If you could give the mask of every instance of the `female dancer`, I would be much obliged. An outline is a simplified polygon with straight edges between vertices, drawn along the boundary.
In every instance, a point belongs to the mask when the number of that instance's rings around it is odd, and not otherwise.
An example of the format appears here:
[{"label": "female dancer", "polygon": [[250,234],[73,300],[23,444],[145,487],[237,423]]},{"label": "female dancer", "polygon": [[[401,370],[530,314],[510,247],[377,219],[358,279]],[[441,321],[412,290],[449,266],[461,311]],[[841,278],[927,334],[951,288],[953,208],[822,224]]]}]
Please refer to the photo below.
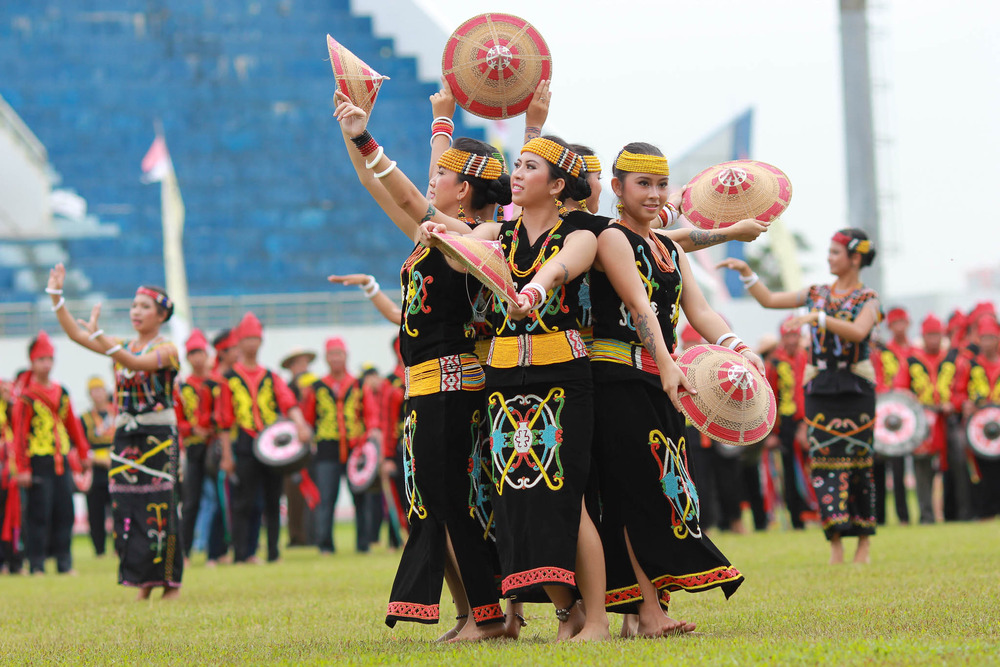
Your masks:
[{"label": "female dancer", "polygon": [[882,317],[877,293],[860,282],[860,270],[874,262],[875,249],[863,230],[849,228],[834,233],[828,253],[829,270],[836,278],[831,285],[816,285],[794,292],[771,292],[745,262],[731,258],[720,262],[718,266],[738,271],[750,295],[766,308],[792,308],[804,306],[811,312],[789,320],[787,327],[811,326],[811,365],[806,371],[805,409],[812,464],[812,483],[819,501],[822,524],[831,546],[831,563],[842,563],[844,558],[843,536],[857,536],[859,540],[854,562],[865,563],[869,561],[870,537],[875,533],[874,492],[872,446],[875,415],[874,371],[869,358],[869,340],[872,329]]},{"label": "female dancer", "polygon": [[[467,276],[448,267],[442,254],[417,244],[402,268],[403,306],[400,312],[400,351],[408,371],[406,417],[403,436],[408,512],[411,528],[392,590],[386,622],[392,627],[398,620],[437,623],[442,577],[446,569],[446,550],[453,547],[456,566],[448,578],[459,612],[456,640],[473,640],[505,634],[495,581],[496,557],[477,520],[469,515],[469,463],[483,406],[483,371],[474,353],[472,298],[479,285],[472,289]],[[435,109],[433,145],[439,157],[432,171],[427,195],[440,206],[470,224],[493,217],[494,207],[510,202],[509,180],[488,144],[459,137],[450,149],[450,112],[440,104],[451,97],[444,91],[431,99]],[[360,181],[402,232],[415,241],[420,230],[417,221],[397,207],[375,176],[386,168],[370,171],[365,164],[377,162],[384,151],[372,147],[366,155],[356,149],[365,145],[349,140],[364,130],[352,133],[345,130],[345,140]],[[380,299],[376,304],[386,317],[394,319],[397,314]],[[365,290],[377,299],[378,287],[374,280]],[[464,622],[470,613],[475,623]]]},{"label": "female dancer", "polygon": [[65,279],[65,267],[58,263],[50,272],[46,292],[50,294],[59,323],[69,338],[84,347],[113,359],[116,384],[116,424],[109,484],[113,507],[115,546],[120,559],[118,580],[121,585],[139,587],[138,600],[148,599],[154,587],[163,587],[163,599],[178,598],[183,569],[183,550],[179,534],[178,446],[173,388],[180,365],[176,347],[160,335],[160,328],[172,315],[173,303],[164,291],[158,287],[139,286],[129,313],[136,337],[126,340],[106,336],[98,323],[100,304],[94,306],[89,321],[75,320],[66,307],[62,292]]},{"label": "female dancer", "polygon": [[[744,579],[701,531],[698,518],[698,499],[688,471],[683,415],[679,412],[678,390],[693,391],[670,355],[674,347],[680,307],[691,324],[709,340],[734,337],[723,319],[710,308],[692,276],[686,256],[667,235],[649,228],[667,202],[669,166],[659,150],[647,143],[630,143],[619,153],[615,163],[611,185],[620,202],[618,208],[621,218],[599,237],[597,258],[591,273],[591,295],[594,323],[593,363],[596,412],[595,438],[603,509],[601,530],[608,566],[608,598],[610,611],[633,612],[638,601],[638,635],[659,636],[667,632],[694,630],[694,625],[671,619],[663,610],[673,590],[701,591],[720,586],[728,598]],[[741,342],[734,348],[762,369],[760,360]]]},{"label": "female dancer", "polygon": [[[480,224],[473,232],[476,237],[499,240],[522,292],[517,307],[508,308],[494,300],[490,315],[495,334],[487,356],[490,392],[488,411],[495,481],[494,508],[505,596],[523,596],[542,588],[555,605],[561,624],[558,638],[586,638],[608,637],[603,601],[603,559],[595,527],[583,510],[582,498],[589,462],[591,429],[587,417],[592,407],[589,364],[579,332],[577,292],[582,274],[592,262],[596,247],[594,235],[562,219],[558,197],[585,198],[590,193],[580,174],[580,158],[559,142],[539,137],[526,143],[511,179],[513,202],[523,208],[517,222]],[[377,152],[369,163],[400,209],[416,221],[443,223],[423,226],[422,242],[433,245],[428,231],[466,228],[460,221],[443,214],[430,204],[384,154],[366,130],[367,115],[338,92],[337,117],[344,131],[362,151]],[[573,603],[572,587],[577,584],[577,573],[589,614]],[[600,582],[596,592],[588,583]]]}]

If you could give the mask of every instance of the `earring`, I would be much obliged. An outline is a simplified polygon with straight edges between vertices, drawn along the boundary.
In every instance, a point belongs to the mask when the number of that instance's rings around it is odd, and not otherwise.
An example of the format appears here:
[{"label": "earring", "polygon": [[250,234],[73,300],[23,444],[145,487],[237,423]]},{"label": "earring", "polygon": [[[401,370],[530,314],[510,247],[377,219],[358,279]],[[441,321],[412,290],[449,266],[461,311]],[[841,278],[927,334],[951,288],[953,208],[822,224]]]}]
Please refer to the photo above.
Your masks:
[{"label": "earring", "polygon": [[568,214],[568,209],[566,209],[563,203],[560,199],[556,198],[554,200],[556,208],[557,208],[560,216],[564,216]]},{"label": "earring", "polygon": [[578,202],[580,209],[581,210],[585,212],[590,212],[589,211],[586,200],[582,199],[578,201]]},{"label": "earring", "polygon": [[458,210],[458,219],[465,221],[467,218],[465,210],[463,205],[460,200]]},{"label": "earring", "polygon": [[624,209],[623,204],[619,201],[616,205],[616,209],[618,213],[619,218],[622,218]]}]

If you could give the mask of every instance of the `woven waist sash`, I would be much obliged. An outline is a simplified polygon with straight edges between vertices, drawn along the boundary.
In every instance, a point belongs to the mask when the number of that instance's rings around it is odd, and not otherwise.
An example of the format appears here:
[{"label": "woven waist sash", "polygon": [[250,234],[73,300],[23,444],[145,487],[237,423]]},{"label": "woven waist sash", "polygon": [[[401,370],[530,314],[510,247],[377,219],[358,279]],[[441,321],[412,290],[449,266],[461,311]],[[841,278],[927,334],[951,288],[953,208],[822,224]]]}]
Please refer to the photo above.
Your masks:
[{"label": "woven waist sash", "polygon": [[136,429],[140,425],[159,425],[176,426],[177,423],[176,414],[173,409],[166,409],[157,411],[137,414],[133,414],[126,412],[120,412],[116,414],[114,423],[116,428],[124,427],[126,431],[131,431]]},{"label": "woven waist sash", "polygon": [[406,397],[427,395],[446,391],[477,391],[485,388],[485,375],[476,355],[471,353],[462,353],[433,359],[405,368]]},{"label": "woven waist sash", "polygon": [[806,385],[818,375],[820,371],[831,369],[843,370],[848,369],[854,374],[868,381],[873,384],[876,384],[876,377],[874,367],[871,361],[867,359],[851,364],[845,361],[840,361],[833,364],[829,364],[823,359],[819,359],[816,364],[807,364],[805,370],[802,384]]},{"label": "woven waist sash", "polygon": [[494,337],[491,341],[486,363],[489,367],[502,369],[535,365],[547,365],[566,362],[588,356],[587,349],[578,330],[569,330],[536,335],[526,334],[518,336]]},{"label": "woven waist sash", "polygon": [[659,369],[653,358],[644,346],[631,344],[614,339],[594,338],[591,348],[591,362],[610,362],[629,366],[654,375],[659,375]]},{"label": "woven waist sash", "polygon": [[488,338],[477,339],[475,343],[475,353],[481,365],[486,365],[489,354],[492,339]]}]

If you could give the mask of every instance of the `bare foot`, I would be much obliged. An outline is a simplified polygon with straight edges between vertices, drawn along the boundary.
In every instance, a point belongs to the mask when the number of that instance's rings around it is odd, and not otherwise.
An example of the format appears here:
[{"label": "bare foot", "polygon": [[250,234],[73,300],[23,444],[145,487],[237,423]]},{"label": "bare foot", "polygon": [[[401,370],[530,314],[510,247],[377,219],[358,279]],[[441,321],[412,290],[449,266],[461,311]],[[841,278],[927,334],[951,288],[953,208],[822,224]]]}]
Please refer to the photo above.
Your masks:
[{"label": "bare foot", "polygon": [[866,537],[859,538],[858,546],[853,559],[853,562],[857,564],[868,564],[870,561],[870,540]]},{"label": "bare foot", "polygon": [[609,625],[595,622],[584,623],[583,628],[569,640],[573,642],[602,641],[610,639]]},{"label": "bare foot", "polygon": [[565,621],[560,621],[556,639],[556,641],[565,641],[570,639],[582,631],[586,622],[586,617],[580,604],[575,603],[571,605],[569,618]]},{"label": "bare foot", "polygon": [[523,612],[523,604],[517,603],[509,603],[506,614],[504,626],[505,632],[505,636],[510,639],[518,640],[521,629],[527,625]]},{"label": "bare foot", "polygon": [[844,562],[844,550],[842,541],[838,537],[830,542],[831,549],[830,564],[840,564]]},{"label": "bare foot", "polygon": [[661,613],[661,616],[652,622],[648,622],[640,616],[637,625],[635,634],[632,636],[648,638],[657,638],[669,635],[692,632],[696,627],[694,623],[674,619]]},{"label": "bare foot", "polygon": [[468,614],[457,616],[455,626],[436,639],[435,642],[440,643],[445,642],[449,642],[455,638],[460,633],[467,623]]},{"label": "bare foot", "polygon": [[620,637],[625,638],[635,637],[638,631],[639,616],[635,614],[627,614],[623,616],[622,627],[620,633]]},{"label": "bare foot", "polygon": [[470,642],[501,638],[506,635],[506,631],[505,624],[501,622],[490,623],[483,626],[479,626],[473,622],[467,622],[459,633],[454,637],[448,640],[448,643]]},{"label": "bare foot", "polygon": [[149,599],[152,591],[152,587],[140,587],[138,590],[136,601],[144,601]]},{"label": "bare foot", "polygon": [[208,568],[214,568],[218,566],[218,561],[216,560],[207,560],[205,563],[205,567]]},{"label": "bare foot", "polygon": [[161,599],[165,600],[169,600],[178,599],[180,595],[180,587],[164,587],[164,591]]}]

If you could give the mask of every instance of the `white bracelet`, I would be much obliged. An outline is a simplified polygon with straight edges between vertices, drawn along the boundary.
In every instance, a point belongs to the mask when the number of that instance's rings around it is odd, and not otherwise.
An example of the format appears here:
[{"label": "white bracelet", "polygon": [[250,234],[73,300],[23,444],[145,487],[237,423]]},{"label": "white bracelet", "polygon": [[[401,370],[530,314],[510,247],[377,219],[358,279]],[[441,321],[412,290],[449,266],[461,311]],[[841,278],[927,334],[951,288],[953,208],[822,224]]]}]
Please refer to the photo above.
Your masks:
[{"label": "white bracelet", "polygon": [[391,173],[395,169],[397,165],[397,161],[391,161],[390,165],[382,172],[374,174],[377,179],[381,179]]},{"label": "white bracelet", "polygon": [[454,122],[452,118],[443,116],[435,117],[432,122],[433,123],[442,122],[451,125],[452,128],[454,128]]},{"label": "white bracelet", "polygon": [[53,295],[59,295],[59,296],[63,295],[63,289],[57,289],[46,287],[44,291],[48,294]]},{"label": "white bracelet", "polygon": [[438,136],[446,136],[449,141],[449,146],[453,145],[453,139],[452,135],[446,132],[439,131],[432,134],[430,141],[433,146],[434,139]]},{"label": "white bracelet", "polygon": [[66,301],[64,297],[61,295],[59,300],[56,304],[51,307],[52,312],[57,312],[61,308],[65,306]]},{"label": "white bracelet", "polygon": [[737,338],[736,334],[732,332],[728,332],[721,335],[717,340],[715,344],[718,346],[722,346],[724,342],[730,338]]},{"label": "white bracelet", "polygon": [[744,288],[748,290],[759,281],[759,277],[757,273],[753,273],[750,277],[745,277],[741,276],[740,279],[743,284]]},{"label": "white bracelet", "polygon": [[107,350],[104,354],[108,356],[113,356],[117,352],[123,350],[123,346],[120,342]]},{"label": "white bracelet", "polygon": [[533,309],[536,309],[541,306],[545,299],[546,291],[542,285],[536,282],[529,282],[521,289],[519,293],[523,293],[531,291],[535,292],[538,297],[537,301],[533,301]]},{"label": "white bracelet", "polygon": [[819,330],[826,331],[826,322],[827,314],[823,309],[818,312],[817,322],[817,326]]},{"label": "white bracelet", "polygon": [[743,344],[743,340],[738,337],[734,336],[733,338],[727,346],[729,349],[733,350],[741,344]]},{"label": "white bracelet", "polygon": [[364,291],[369,290],[372,286],[376,284],[376,280],[374,275],[369,275],[367,281],[363,284],[358,286]]},{"label": "white bracelet", "polygon": [[675,207],[669,202],[664,205],[664,210],[668,211],[668,226],[676,222],[679,217],[679,213]]},{"label": "white bracelet", "polygon": [[377,150],[374,157],[371,161],[366,161],[366,169],[373,169],[376,164],[380,161],[384,154],[384,148],[380,145]]},{"label": "white bracelet", "polygon": [[364,294],[367,298],[372,299],[380,290],[380,286],[374,279],[370,285],[362,286],[362,290]]},{"label": "white bracelet", "polygon": [[92,333],[88,336],[89,340],[93,341],[104,333],[104,329],[98,329]]}]

